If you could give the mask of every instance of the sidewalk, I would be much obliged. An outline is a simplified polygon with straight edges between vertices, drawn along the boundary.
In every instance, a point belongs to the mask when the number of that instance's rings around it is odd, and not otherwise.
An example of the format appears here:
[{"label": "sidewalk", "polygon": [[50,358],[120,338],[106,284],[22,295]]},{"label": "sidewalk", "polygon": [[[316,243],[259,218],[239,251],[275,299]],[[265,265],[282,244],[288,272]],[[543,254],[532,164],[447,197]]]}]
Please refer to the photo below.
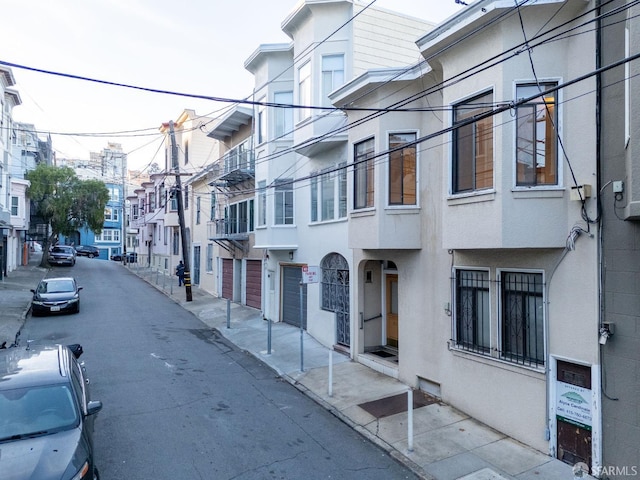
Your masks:
[{"label": "sidewalk", "polygon": [[[408,386],[393,378],[380,373],[338,352],[331,352],[303,331],[303,356],[300,352],[300,329],[281,322],[271,323],[271,339],[269,352],[269,322],[265,321],[259,311],[215,297],[194,287],[192,291],[192,301],[187,302],[185,288],[177,286],[177,278],[156,276],[147,270],[131,264],[130,269],[169,296],[177,303],[194,314],[204,323],[241,348],[271,367],[281,376],[353,428],[388,452],[424,479],[447,480],[570,480],[574,478],[572,467],[509,438],[446,404],[436,401],[413,410],[413,450],[409,450]],[[414,391],[413,405],[430,402],[416,402],[416,397],[421,398],[421,392]],[[332,374],[332,396],[329,395],[329,370]]]},{"label": "sidewalk", "polygon": [[[411,416],[407,410],[409,387],[400,382],[321,345],[304,331],[302,335],[303,357],[300,353],[301,338],[300,329],[284,323],[272,323],[270,353],[268,338],[269,322],[264,321],[259,311],[218,298],[193,287],[191,302],[187,302],[185,288],[177,286],[177,277],[166,277],[134,264],[125,267],[163,292],[225,338],[271,367],[282,377],[357,431],[413,470],[420,478],[440,480],[572,480],[574,476],[570,466],[521,444],[445,404],[417,391],[413,392],[413,410]],[[27,313],[31,296],[30,290],[47,272],[39,267],[39,256],[0,281],[0,344],[5,341],[10,345],[17,339]],[[409,444],[409,417],[412,416],[412,450]],[[329,396],[329,371],[332,375],[331,391]]]},{"label": "sidewalk", "polygon": [[32,254],[27,266],[22,266],[7,274],[0,282],[0,347],[4,344],[8,347],[16,342],[26,317],[32,296],[30,289],[35,288],[40,280],[46,275],[47,269],[39,267],[41,259],[41,254]]}]

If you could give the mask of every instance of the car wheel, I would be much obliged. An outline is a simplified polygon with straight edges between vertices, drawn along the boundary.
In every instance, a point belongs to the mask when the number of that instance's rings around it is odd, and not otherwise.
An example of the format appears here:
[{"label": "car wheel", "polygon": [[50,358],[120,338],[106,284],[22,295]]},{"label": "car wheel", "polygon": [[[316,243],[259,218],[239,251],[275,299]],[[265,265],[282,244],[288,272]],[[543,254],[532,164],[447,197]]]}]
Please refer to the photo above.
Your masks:
[{"label": "car wheel", "polygon": [[94,467],[93,476],[93,480],[99,480],[100,478],[99,472],[97,468]]},{"label": "car wheel", "polygon": [[92,258],[95,256],[91,253],[89,253],[88,256],[88,258]]},{"label": "car wheel", "polygon": [[78,302],[74,313],[77,314],[80,312],[80,303]]}]

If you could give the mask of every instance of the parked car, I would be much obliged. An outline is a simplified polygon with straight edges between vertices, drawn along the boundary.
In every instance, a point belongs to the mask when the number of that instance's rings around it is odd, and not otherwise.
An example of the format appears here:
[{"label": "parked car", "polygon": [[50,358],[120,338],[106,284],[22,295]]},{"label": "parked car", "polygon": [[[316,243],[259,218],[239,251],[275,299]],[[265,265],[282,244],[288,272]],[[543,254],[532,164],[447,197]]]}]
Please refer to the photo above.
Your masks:
[{"label": "parked car", "polygon": [[85,256],[91,258],[97,257],[100,255],[100,251],[97,247],[93,246],[79,245],[75,247],[77,257],[78,256]]},{"label": "parked car", "polygon": [[[126,253],[127,261],[127,262],[132,263],[136,263],[137,261],[137,254],[136,252]],[[120,253],[112,255],[110,257],[112,261],[123,261],[124,257],[124,254]]]},{"label": "parked car", "polygon": [[40,281],[38,285],[35,289],[31,289],[33,296],[31,304],[32,311],[32,315],[37,316],[42,314],[57,313],[79,313],[80,309],[80,291],[82,287],[78,286],[74,277],[56,277],[54,278],[46,278]]},{"label": "parked car", "polygon": [[75,265],[76,259],[76,249],[72,246],[60,245],[56,245],[51,248],[49,255],[49,263],[57,265],[67,265],[71,266]]},{"label": "parked car", "polygon": [[[94,450],[93,433],[96,414],[102,409],[102,402],[90,400],[89,386],[85,368],[76,358],[83,352],[79,345],[69,347],[61,345],[37,346],[32,344],[25,347],[14,347],[0,350],[0,452],[0,477],[7,479],[34,479],[95,480],[100,477],[94,462]],[[80,347],[72,351],[70,347]]]}]

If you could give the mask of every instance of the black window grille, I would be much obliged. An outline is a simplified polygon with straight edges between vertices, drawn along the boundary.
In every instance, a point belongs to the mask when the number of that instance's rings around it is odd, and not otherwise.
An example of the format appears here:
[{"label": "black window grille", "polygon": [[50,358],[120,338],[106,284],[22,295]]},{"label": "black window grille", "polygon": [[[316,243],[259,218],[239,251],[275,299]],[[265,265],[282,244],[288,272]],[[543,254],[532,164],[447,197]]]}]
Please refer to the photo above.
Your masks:
[{"label": "black window grille", "polygon": [[544,366],[545,362],[543,281],[541,273],[529,273],[503,272],[501,280],[502,310],[502,358],[515,363],[535,367]]},{"label": "black window grille", "polygon": [[455,279],[456,285],[456,308],[455,312],[456,342],[457,347],[466,350],[484,354],[490,354],[490,302],[489,275],[488,271],[457,270]]}]

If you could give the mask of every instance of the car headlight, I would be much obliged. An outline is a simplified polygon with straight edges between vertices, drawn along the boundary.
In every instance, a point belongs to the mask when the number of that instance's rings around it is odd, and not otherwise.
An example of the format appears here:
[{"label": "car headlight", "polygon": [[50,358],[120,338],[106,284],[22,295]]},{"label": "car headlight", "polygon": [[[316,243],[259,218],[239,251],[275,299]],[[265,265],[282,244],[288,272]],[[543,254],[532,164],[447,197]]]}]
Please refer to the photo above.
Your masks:
[{"label": "car headlight", "polygon": [[43,305],[43,302],[39,300],[35,300],[35,298],[32,302],[32,304],[37,305]]},{"label": "car headlight", "polygon": [[68,303],[75,303],[79,301],[79,296],[78,298],[77,296],[73,298],[68,301]]},{"label": "car headlight", "polygon": [[85,461],[85,462],[81,468],[71,480],[81,480],[85,478],[90,478],[87,475],[89,471],[89,465],[88,461]]}]

